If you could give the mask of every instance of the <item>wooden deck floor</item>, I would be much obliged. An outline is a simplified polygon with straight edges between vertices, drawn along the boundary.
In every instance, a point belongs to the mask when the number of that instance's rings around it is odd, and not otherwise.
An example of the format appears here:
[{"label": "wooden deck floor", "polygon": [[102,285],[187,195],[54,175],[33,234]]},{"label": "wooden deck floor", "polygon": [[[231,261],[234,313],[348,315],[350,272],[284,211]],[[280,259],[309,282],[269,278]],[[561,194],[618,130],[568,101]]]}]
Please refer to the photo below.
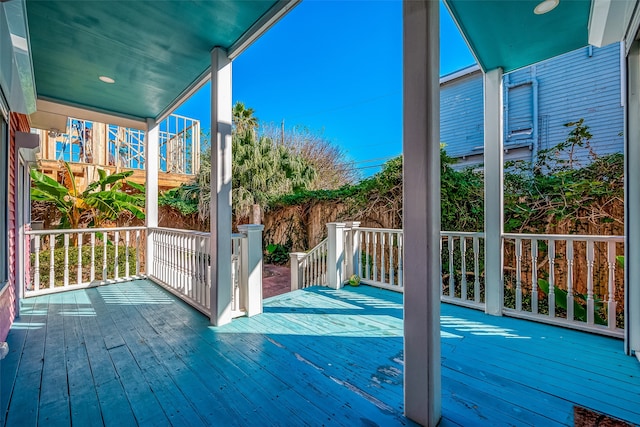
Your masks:
[{"label": "wooden deck floor", "polygon": [[[6,426],[171,425],[280,425],[284,426],[313,425],[388,426],[413,424],[403,417],[402,295],[365,286],[337,291],[325,288],[311,288],[267,299],[264,315],[236,320],[224,327],[211,329],[205,317],[149,282],[138,281],[33,298],[24,301],[22,315],[9,334],[10,353],[2,363],[2,407],[8,406]],[[510,318],[493,318],[476,311],[448,305],[442,305],[443,425],[572,425],[574,403],[640,424],[640,365],[637,360],[623,355],[620,341]]]}]

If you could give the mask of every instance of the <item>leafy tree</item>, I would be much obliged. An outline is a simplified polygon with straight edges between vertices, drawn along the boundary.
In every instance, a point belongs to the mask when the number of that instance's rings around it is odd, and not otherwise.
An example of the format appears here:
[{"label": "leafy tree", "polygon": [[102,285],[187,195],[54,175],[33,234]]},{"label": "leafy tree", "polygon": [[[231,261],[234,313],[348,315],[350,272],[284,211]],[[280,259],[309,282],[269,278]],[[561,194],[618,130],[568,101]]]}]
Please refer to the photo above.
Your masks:
[{"label": "leafy tree", "polygon": [[[84,222],[90,226],[98,228],[107,220],[115,220],[121,212],[128,211],[141,220],[146,216],[143,211],[145,187],[125,180],[134,173],[129,171],[108,175],[104,170],[98,169],[99,180],[89,184],[85,190],[81,192],[77,188],[74,175],[68,163],[64,162],[63,182],[60,183],[35,169],[30,170],[33,186],[31,193],[31,200],[49,202],[55,205],[62,214],[61,228],[79,229]],[[122,190],[125,183],[140,192],[136,194],[129,194]]]},{"label": "leafy tree", "polygon": [[285,131],[277,125],[269,124],[260,128],[260,134],[281,143],[294,153],[299,155],[313,167],[316,172],[316,176],[308,187],[312,190],[333,190],[355,182],[359,176],[358,171],[354,166],[353,162],[348,161],[346,152],[342,148],[323,137],[322,132],[315,132],[304,126],[297,126]]}]

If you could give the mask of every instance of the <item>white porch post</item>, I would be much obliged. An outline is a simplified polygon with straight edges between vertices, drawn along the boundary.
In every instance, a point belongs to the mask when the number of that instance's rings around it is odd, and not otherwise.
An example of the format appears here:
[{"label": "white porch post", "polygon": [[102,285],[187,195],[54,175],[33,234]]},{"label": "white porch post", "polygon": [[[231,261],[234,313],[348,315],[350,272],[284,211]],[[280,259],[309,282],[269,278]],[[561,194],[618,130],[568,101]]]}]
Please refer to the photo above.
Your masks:
[{"label": "white porch post", "polygon": [[625,264],[625,352],[630,355],[634,353],[640,359],[640,264],[637,260],[640,255],[640,195],[640,169],[638,165],[640,161],[640,42],[636,40],[632,45],[627,58],[627,108],[625,112],[626,129],[625,136],[625,153],[624,157],[625,167]]},{"label": "white porch post", "polygon": [[502,315],[503,296],[502,275],[502,251],[503,215],[503,97],[502,70],[498,68],[484,73],[484,207],[485,255],[485,312],[492,315]]},{"label": "white porch post", "polygon": [[300,262],[304,257],[307,254],[303,252],[294,252],[290,254],[290,281],[291,291],[302,289],[302,271],[300,267]]},{"label": "white porch post", "polygon": [[263,263],[262,240],[262,232],[265,226],[254,224],[238,225],[238,230],[247,236],[243,240],[243,244],[241,248],[241,295],[245,296],[243,301],[247,316],[251,316],[259,314],[263,312],[262,272]]},{"label": "white porch post", "polygon": [[150,277],[156,273],[153,271],[154,261],[154,233],[149,229],[158,227],[158,181],[159,159],[159,125],[152,119],[147,119],[147,130],[145,134],[145,166],[146,182],[145,205],[146,209],[145,216],[145,224],[147,228],[145,259],[145,274]]},{"label": "white porch post", "polygon": [[211,324],[216,327],[231,322],[232,279],[231,262],[231,228],[232,212],[231,206],[232,130],[232,64],[225,50],[217,47],[211,51],[211,153],[211,197],[210,208],[211,246],[210,250],[211,262]]},{"label": "white porch post", "polygon": [[425,426],[436,426],[441,418],[440,290],[440,190],[439,81],[439,1],[420,0],[416,1],[405,1],[403,7],[403,50],[404,64],[403,79],[404,117],[403,121],[404,197],[404,236],[405,241],[404,262],[404,356],[405,362],[404,385],[405,413],[407,417]]},{"label": "white porch post", "polygon": [[344,258],[345,254],[344,247],[344,235],[345,223],[327,223],[328,237],[327,241],[328,245],[327,254],[327,271],[328,287],[335,289],[339,289],[343,286],[344,274],[343,270],[344,264]]}]

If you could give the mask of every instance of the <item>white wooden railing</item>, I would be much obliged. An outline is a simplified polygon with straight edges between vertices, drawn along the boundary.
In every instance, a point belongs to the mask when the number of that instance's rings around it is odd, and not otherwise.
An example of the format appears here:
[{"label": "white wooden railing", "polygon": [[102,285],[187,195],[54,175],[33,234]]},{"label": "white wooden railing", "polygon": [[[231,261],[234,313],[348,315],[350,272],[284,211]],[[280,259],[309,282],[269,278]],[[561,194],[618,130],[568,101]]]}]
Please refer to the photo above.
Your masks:
[{"label": "white wooden railing", "polygon": [[403,280],[403,235],[402,230],[354,227],[345,231],[346,240],[353,242],[352,252],[354,256],[347,256],[346,260],[352,260],[352,267],[347,265],[346,277],[347,281],[352,274],[358,275],[363,283],[382,288],[402,292],[404,287]]},{"label": "white wooden railing", "polygon": [[291,259],[292,273],[291,290],[306,288],[312,286],[327,286],[328,282],[327,270],[328,240],[325,239],[307,253],[294,253],[290,254]]},{"label": "white wooden railing", "polygon": [[[545,235],[516,234],[503,234],[503,257],[502,276],[503,314],[614,336],[623,336],[623,324],[624,278],[618,261],[624,254],[624,236]],[[351,275],[358,275],[362,283],[403,293],[403,232],[399,230],[359,227],[359,222],[328,224],[329,233],[341,233],[342,238],[329,238],[307,253],[291,253],[292,290],[315,285],[339,287],[348,282]],[[441,231],[441,301],[479,309],[485,310],[484,233]],[[328,269],[334,256],[339,274],[332,274]],[[333,283],[326,277],[338,277],[338,281]]]},{"label": "white wooden railing", "polygon": [[464,232],[442,231],[440,241],[441,263],[441,281],[440,285],[442,301],[477,308],[484,309],[484,279],[480,264],[484,250],[484,232]]},{"label": "white wooden railing", "polygon": [[[210,277],[210,234],[201,232],[166,228],[152,228],[153,238],[153,268],[150,278],[177,295],[205,314],[210,313],[211,282]],[[245,308],[240,305],[242,300],[240,283],[241,271],[241,247],[243,239],[247,236],[240,234],[232,234],[232,254],[231,258],[232,270],[232,294],[231,308],[233,317],[237,317],[245,314]]]},{"label": "white wooden railing", "polygon": [[[52,230],[24,231],[31,250],[29,261],[29,268],[25,268],[25,283],[24,296],[27,297],[64,290],[75,289],[98,284],[129,280],[142,277],[144,270],[144,254],[146,230],[144,227],[122,227],[118,228],[104,228],[65,230]],[[63,269],[59,268],[62,263]]]},{"label": "white wooden railing", "polygon": [[504,234],[504,251],[509,253],[514,265],[504,265],[504,313],[514,316],[530,318],[550,323],[598,332],[606,331],[609,335],[622,336],[624,331],[622,312],[624,297],[624,279],[621,265],[618,275],[617,256],[624,255],[624,236]]}]

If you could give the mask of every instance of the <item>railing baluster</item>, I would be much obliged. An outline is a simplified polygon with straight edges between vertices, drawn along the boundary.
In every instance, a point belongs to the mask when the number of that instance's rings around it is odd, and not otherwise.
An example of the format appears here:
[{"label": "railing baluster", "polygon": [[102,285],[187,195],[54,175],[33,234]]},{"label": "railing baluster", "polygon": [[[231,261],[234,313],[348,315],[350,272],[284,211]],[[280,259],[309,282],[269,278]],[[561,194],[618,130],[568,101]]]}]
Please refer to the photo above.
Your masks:
[{"label": "railing baluster", "polygon": [[447,236],[448,241],[449,259],[449,297],[455,297],[455,277],[454,254],[454,238],[452,234]]},{"label": "railing baluster", "polygon": [[522,239],[516,237],[515,242],[516,271],[516,305],[515,309],[518,311],[522,311],[522,285],[521,281],[522,267]]},{"label": "railing baluster", "polygon": [[403,243],[403,233],[399,233],[398,236],[398,284],[400,288],[404,288],[403,275],[403,250],[404,252]]},{"label": "railing baluster", "polygon": [[107,248],[108,238],[108,234],[106,231],[102,233],[103,237],[103,267],[102,272],[103,280],[107,280],[108,276],[107,263]]},{"label": "railing baluster", "polygon": [[538,311],[538,284],[537,273],[538,267],[537,263],[538,255],[538,239],[531,239],[531,248],[532,270],[532,290],[531,299],[532,313],[537,315]]},{"label": "railing baluster", "polygon": [[379,233],[376,232],[372,233],[373,243],[373,262],[372,266],[373,270],[373,281],[376,282],[378,281],[378,267],[377,250],[378,234]]},{"label": "railing baluster", "polygon": [[64,242],[64,269],[63,282],[63,286],[66,287],[69,285],[69,234],[65,233],[63,236]]},{"label": "railing baluster", "polygon": [[593,280],[594,254],[594,242],[590,239],[587,243],[587,254],[586,252],[587,260],[587,324],[592,325],[594,324],[594,284]]},{"label": "railing baluster", "polygon": [[479,237],[474,235],[473,239],[474,263],[474,302],[479,303],[480,301],[480,292],[479,271],[479,247],[480,249],[479,241]]},{"label": "railing baluster", "polygon": [[119,232],[115,230],[114,243],[114,279],[118,279],[119,277]]},{"label": "railing baluster", "polygon": [[77,259],[77,284],[81,284],[83,282],[82,277],[82,253],[83,237],[83,233],[78,233]]},{"label": "railing baluster", "polygon": [[440,272],[439,277],[440,295],[441,299],[444,294],[444,289],[443,278],[444,272],[442,259],[443,253],[443,249],[444,245],[443,244],[444,238],[445,236],[441,234],[440,236],[439,243],[439,268]]},{"label": "railing baluster", "polygon": [[461,297],[462,301],[467,300],[467,289],[466,266],[466,237],[462,236],[461,235],[460,240],[461,266]]},{"label": "railing baluster", "polygon": [[141,235],[140,230],[136,230],[135,243],[136,264],[136,276],[140,276],[140,260],[141,256],[140,251],[140,245]]},{"label": "railing baluster", "polygon": [[616,251],[616,243],[613,241],[609,241],[607,250],[608,272],[608,291],[607,312],[608,316],[607,321],[607,328],[614,331],[617,326],[617,304],[615,298],[616,289],[615,288]]},{"label": "railing baluster", "polygon": [[34,290],[39,292],[40,288],[40,235],[36,235],[34,242],[35,257],[34,276]]},{"label": "railing baluster", "polygon": [[385,283],[385,276],[386,278],[385,271],[385,241],[385,237],[386,233],[382,232],[380,234],[380,257],[381,261],[380,276],[380,282]]},{"label": "railing baluster", "polygon": [[49,234],[50,256],[50,269],[49,284],[49,288],[52,289],[55,287],[55,267],[54,269],[55,263],[55,234]]},{"label": "railing baluster", "polygon": [[128,277],[130,276],[130,264],[129,257],[130,237],[130,233],[127,229],[127,231],[125,231],[125,276]]},{"label": "railing baluster", "polygon": [[395,241],[394,236],[398,236],[397,235],[396,233],[389,232],[389,284],[391,285],[395,285],[394,268],[394,239]]},{"label": "railing baluster", "polygon": [[95,245],[96,241],[95,237],[95,232],[92,232],[90,236],[91,254],[90,276],[90,282],[93,282],[95,279]]},{"label": "railing baluster", "polygon": [[370,258],[371,254],[370,247],[370,232],[367,231],[365,234],[366,238],[365,252],[366,254],[366,276],[365,274],[366,279],[370,279],[371,278],[370,271]]},{"label": "railing baluster", "polygon": [[555,264],[555,240],[549,238],[548,243],[548,249],[549,271],[549,292],[548,297],[549,313],[549,317],[554,318],[555,316],[555,274],[554,270]]},{"label": "railing baluster", "polygon": [[574,253],[573,240],[567,239],[566,244],[567,271],[567,319],[573,322],[574,318],[574,301],[573,280],[574,258]]}]

